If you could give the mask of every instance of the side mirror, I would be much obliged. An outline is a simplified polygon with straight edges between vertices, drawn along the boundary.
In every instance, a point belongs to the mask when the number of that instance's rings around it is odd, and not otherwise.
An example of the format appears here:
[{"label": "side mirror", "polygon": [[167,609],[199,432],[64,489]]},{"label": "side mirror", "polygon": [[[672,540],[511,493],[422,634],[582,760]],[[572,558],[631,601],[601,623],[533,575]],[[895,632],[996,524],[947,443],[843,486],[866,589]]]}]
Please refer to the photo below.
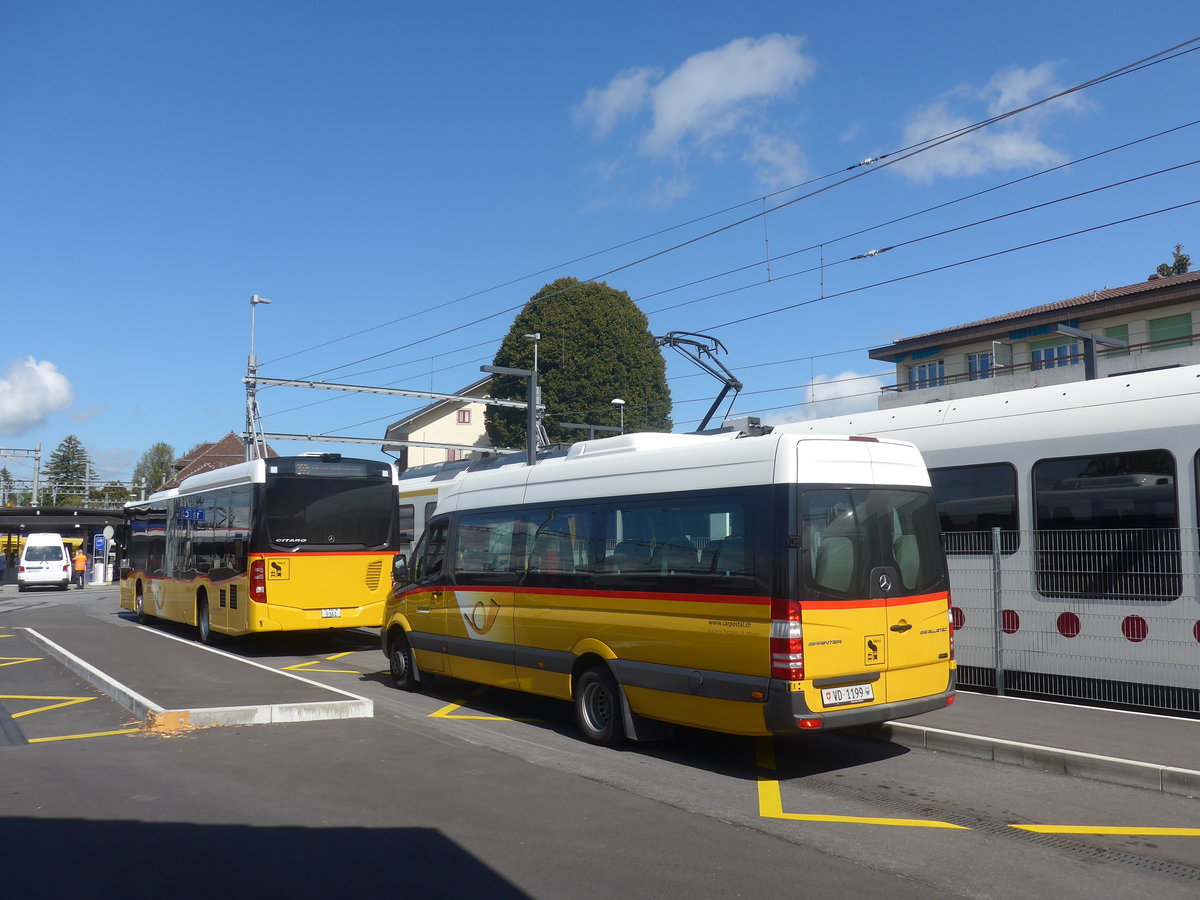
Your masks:
[{"label": "side mirror", "polygon": [[407,584],[411,581],[405,554],[398,554],[394,557],[393,566],[393,582],[396,584]]}]

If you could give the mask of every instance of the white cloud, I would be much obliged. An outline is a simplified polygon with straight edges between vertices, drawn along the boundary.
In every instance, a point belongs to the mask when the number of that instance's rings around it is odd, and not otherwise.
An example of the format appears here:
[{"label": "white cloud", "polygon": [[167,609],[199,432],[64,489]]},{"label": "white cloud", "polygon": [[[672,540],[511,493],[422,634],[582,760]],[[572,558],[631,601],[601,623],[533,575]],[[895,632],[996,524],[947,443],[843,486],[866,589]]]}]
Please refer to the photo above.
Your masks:
[{"label": "white cloud", "polygon": [[751,143],[744,154],[744,158],[754,165],[756,177],[761,185],[773,190],[782,189],[796,184],[804,179],[807,168],[803,154],[795,141],[782,137],[763,134],[757,134],[751,139]]},{"label": "white cloud", "polygon": [[803,405],[778,412],[763,418],[767,424],[779,424],[848,415],[876,410],[878,406],[878,397],[886,381],[882,377],[860,374],[853,371],[845,371],[833,377],[822,375],[814,377],[806,387]]},{"label": "white cloud", "polygon": [[807,169],[798,144],[768,118],[768,106],[793,96],[797,87],[811,78],[817,69],[814,60],[803,52],[804,37],[775,34],[759,38],[741,37],[721,47],[695,54],[670,73],[651,67],[626,68],[602,88],[591,88],[573,114],[577,124],[590,127],[595,138],[609,138],[621,121],[632,120],[642,130],[632,145],[642,159],[654,163],[668,158],[676,169],[675,185],[687,183],[678,173],[691,153],[700,153],[710,159],[740,158],[752,166],[761,183],[773,189],[801,181]]},{"label": "white cloud", "polygon": [[729,132],[766,101],[786,96],[815,73],[815,63],[800,51],[804,41],[802,37],[774,34],[759,39],[739,38],[720,48],[693,55],[652,90],[653,126],[643,141],[644,150],[653,154],[672,153],[689,135],[702,142]]},{"label": "white cloud", "polygon": [[5,377],[0,380],[0,436],[9,437],[19,435],[36,426],[43,424],[49,415],[70,406],[74,400],[71,386],[67,378],[61,374],[53,363],[46,361],[39,362],[31,357],[15,362]]},{"label": "white cloud", "polygon": [[[1053,120],[1063,115],[1080,113],[1088,107],[1073,94],[948,142],[896,165],[895,170],[915,182],[928,183],[939,177],[960,178],[996,171],[1038,168],[1060,164],[1068,160],[1066,154],[1051,147],[1044,139],[1044,131]],[[1000,71],[982,88],[961,86],[914,112],[905,127],[904,142],[906,146],[933,139],[1056,93],[1062,88],[1054,82],[1054,64],[1044,63],[1029,69],[1014,67]]]},{"label": "white cloud", "polygon": [[592,125],[594,137],[605,137],[621,119],[637,113],[648,103],[651,80],[659,80],[662,76],[661,70],[649,68],[633,68],[620,73],[603,89],[591,88],[583,101],[574,111],[575,122]]}]

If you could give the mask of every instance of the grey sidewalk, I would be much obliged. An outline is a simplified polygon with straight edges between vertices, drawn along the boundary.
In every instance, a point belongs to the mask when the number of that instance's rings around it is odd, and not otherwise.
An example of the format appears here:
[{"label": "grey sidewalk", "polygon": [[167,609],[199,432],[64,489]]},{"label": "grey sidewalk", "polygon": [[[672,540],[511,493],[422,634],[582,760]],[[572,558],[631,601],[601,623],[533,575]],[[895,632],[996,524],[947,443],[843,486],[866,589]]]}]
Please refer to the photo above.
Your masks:
[{"label": "grey sidewalk", "polygon": [[81,616],[69,624],[56,622],[25,629],[26,634],[41,648],[155,728],[163,730],[193,726],[252,724],[372,716],[373,704],[370,700],[154,629],[141,627],[121,617],[107,620]]},{"label": "grey sidewalk", "polygon": [[959,692],[953,706],[908,720],[888,723],[859,731],[869,736],[909,746],[951,753],[1189,796],[1200,796],[1200,720],[974,693]]}]

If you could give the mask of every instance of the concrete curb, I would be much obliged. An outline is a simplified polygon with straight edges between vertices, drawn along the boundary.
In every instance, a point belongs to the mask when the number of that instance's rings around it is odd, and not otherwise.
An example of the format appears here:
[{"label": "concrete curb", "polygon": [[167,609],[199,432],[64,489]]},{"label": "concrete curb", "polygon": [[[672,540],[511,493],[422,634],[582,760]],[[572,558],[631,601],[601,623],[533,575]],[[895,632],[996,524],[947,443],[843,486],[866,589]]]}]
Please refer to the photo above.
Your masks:
[{"label": "concrete curb", "polygon": [[[369,718],[373,716],[373,701],[287,672],[283,672],[212,648],[202,648],[220,654],[230,659],[319,687],[331,693],[343,695],[349,699],[295,703],[267,704],[236,707],[216,707],[166,710],[31,628],[24,628],[31,640],[73,672],[117,702],[146,724],[151,731],[167,732],[200,727],[281,723],[353,718]],[[181,641],[172,635],[159,635]]]},{"label": "concrete curb", "polygon": [[913,748],[951,753],[1008,764],[1186,796],[1200,797],[1200,771],[1103,756],[1076,751],[957,732],[906,723],[886,722],[878,725],[853,730],[858,734],[873,739],[886,741]]}]

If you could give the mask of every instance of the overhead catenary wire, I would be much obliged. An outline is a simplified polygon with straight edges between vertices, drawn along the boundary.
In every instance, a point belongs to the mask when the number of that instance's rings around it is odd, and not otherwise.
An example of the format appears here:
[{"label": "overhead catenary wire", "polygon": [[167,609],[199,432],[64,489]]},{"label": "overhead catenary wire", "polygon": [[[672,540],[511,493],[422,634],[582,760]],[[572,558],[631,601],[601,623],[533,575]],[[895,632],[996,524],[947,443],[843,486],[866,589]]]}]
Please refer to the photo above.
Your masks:
[{"label": "overhead catenary wire", "polygon": [[[861,170],[845,178],[715,229],[593,276],[585,281],[595,281],[644,263],[778,211],[874,172],[903,161],[1021,113],[1071,94],[1176,58],[1200,49],[1192,46],[1200,41],[1200,37],[1195,37],[1043,98],[972,124],[847,167],[838,172]],[[407,349],[425,341],[436,339],[454,331],[473,326],[521,308],[521,303],[444,331],[365,357],[304,376],[311,378]],[[759,200],[755,199],[729,208],[725,211],[735,210]],[[828,175],[802,183],[801,187],[826,179]],[[580,259],[591,258],[608,250],[586,255]],[[645,238],[639,238],[617,246],[627,246]],[[483,294],[486,290],[458,299],[466,299]],[[682,226],[673,226],[654,235],[668,232]],[[721,213],[715,213],[692,221],[700,221]],[[425,310],[444,308],[444,304]]]},{"label": "overhead catenary wire", "polygon": [[[772,263],[811,251],[933,212],[1058,171],[1140,144],[1160,138],[1183,129],[1200,125],[1200,118],[1110,148],[1070,160],[1066,162],[940,203],[832,238],[828,238],[798,249],[770,257],[767,262]],[[764,261],[760,259],[719,273],[642,295],[634,299],[637,303],[740,272],[761,267]],[[677,304],[648,311],[648,315],[676,308]],[[820,266],[805,271],[816,271]]]}]

